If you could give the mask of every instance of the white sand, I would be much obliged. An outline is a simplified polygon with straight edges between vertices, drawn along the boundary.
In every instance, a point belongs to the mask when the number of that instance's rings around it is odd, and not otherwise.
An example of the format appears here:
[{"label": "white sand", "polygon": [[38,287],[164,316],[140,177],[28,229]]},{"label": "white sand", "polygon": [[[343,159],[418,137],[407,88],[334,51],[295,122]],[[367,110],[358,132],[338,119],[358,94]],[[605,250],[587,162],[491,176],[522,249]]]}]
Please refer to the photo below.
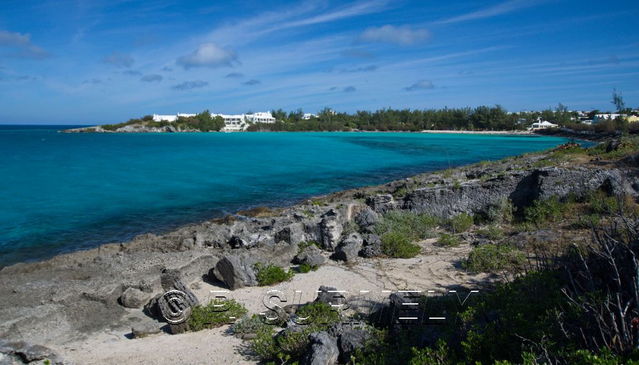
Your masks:
[{"label": "white sand", "polygon": [[[281,290],[292,304],[295,290],[302,291],[302,302],[313,300],[320,285],[332,286],[356,295],[362,290],[370,290],[369,296],[386,299],[390,293],[381,290],[426,290],[446,291],[450,286],[461,285],[471,289],[477,288],[482,281],[488,280],[488,275],[468,275],[454,266],[460,259],[465,258],[470,250],[468,245],[452,248],[439,248],[432,246],[432,240],[423,242],[423,254],[411,259],[361,259],[356,264],[348,265],[331,262],[314,272],[297,275],[290,281],[271,287],[248,287],[229,292],[228,297],[244,304],[251,313],[258,313],[264,310],[262,300],[268,290]],[[64,358],[79,364],[253,364],[258,363],[238,353],[243,343],[240,339],[224,334],[228,326],[215,329],[177,335],[171,335],[163,333],[139,339],[129,339],[125,336],[129,331],[123,329],[105,332],[84,341],[73,342],[56,348]],[[203,303],[212,297],[211,290],[224,290],[203,282],[198,282],[194,285],[196,293]],[[133,317],[141,316],[140,310],[131,310]]]}]

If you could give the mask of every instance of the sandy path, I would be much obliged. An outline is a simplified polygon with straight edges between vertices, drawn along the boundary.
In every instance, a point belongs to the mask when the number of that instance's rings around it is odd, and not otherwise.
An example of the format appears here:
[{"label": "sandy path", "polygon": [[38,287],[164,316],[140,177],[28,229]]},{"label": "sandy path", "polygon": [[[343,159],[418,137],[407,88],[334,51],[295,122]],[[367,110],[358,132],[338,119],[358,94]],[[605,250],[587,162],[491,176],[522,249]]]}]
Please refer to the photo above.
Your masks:
[{"label": "sandy path", "polygon": [[[459,285],[472,289],[477,288],[482,281],[489,280],[487,275],[468,275],[454,265],[467,255],[471,248],[467,244],[456,248],[440,248],[432,246],[432,241],[424,241],[422,255],[409,259],[387,259],[361,260],[355,264],[345,265],[331,261],[314,272],[296,275],[292,280],[272,287],[253,287],[239,289],[228,293],[227,297],[243,303],[251,313],[258,313],[264,310],[263,297],[270,290],[280,290],[290,303],[314,300],[319,285],[329,285],[348,292],[352,295],[359,295],[361,290],[369,291],[365,296],[378,299],[387,298],[391,290],[433,290],[441,292]],[[216,329],[176,335],[159,334],[139,339],[130,339],[125,336],[129,333],[130,329],[112,329],[83,341],[72,342],[56,348],[65,358],[78,364],[207,364],[216,363],[239,364],[256,364],[239,353],[242,343],[240,339],[224,334],[228,326]],[[210,290],[225,290],[204,282],[198,282],[194,285],[196,294],[204,302],[213,297]],[[131,321],[150,320],[142,316],[139,310],[131,310]]]}]

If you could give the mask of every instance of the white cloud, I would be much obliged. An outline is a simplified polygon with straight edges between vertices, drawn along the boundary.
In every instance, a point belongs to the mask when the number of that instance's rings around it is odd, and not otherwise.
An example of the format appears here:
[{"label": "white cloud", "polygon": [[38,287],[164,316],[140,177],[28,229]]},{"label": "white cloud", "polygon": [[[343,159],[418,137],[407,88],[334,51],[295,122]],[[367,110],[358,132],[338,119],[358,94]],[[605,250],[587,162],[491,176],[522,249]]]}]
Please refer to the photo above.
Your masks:
[{"label": "white cloud", "polygon": [[410,86],[405,88],[403,88],[407,91],[426,90],[435,88],[432,82],[428,80],[419,80]]},{"label": "white cloud", "polygon": [[49,53],[32,43],[29,34],[23,34],[0,30],[0,46],[15,48],[20,51],[15,55],[20,57],[40,59],[48,57]]},{"label": "white cloud", "polygon": [[194,51],[188,55],[178,58],[177,63],[187,69],[195,67],[207,67],[212,68],[224,66],[232,66],[237,63],[239,63],[236,53],[231,50],[222,48],[213,43],[203,43]]},{"label": "white cloud", "polygon": [[538,0],[510,0],[491,7],[482,9],[468,13],[435,22],[435,24],[448,24],[492,17],[516,11],[527,7],[531,7],[536,5],[541,2]]},{"label": "white cloud", "polygon": [[409,27],[397,27],[390,25],[385,25],[381,27],[374,27],[366,29],[359,37],[359,41],[368,42],[389,43],[403,45],[410,45],[425,41],[430,37],[430,32],[425,29],[413,29]]}]

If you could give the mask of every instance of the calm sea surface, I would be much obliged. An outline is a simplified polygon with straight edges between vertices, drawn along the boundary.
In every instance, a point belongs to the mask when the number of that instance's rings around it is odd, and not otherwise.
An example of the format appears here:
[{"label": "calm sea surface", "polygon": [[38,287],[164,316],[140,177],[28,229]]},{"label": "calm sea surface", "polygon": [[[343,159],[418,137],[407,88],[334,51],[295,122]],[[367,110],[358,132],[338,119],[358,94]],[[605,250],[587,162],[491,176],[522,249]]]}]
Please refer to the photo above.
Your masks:
[{"label": "calm sea surface", "polygon": [[283,205],[299,201],[310,196],[356,187],[381,183],[418,173],[550,148],[564,142],[561,138],[546,137],[384,133],[226,133],[136,134],[69,134],[57,133],[61,126],[0,126],[0,265],[22,261],[42,259],[58,253],[93,247],[102,243],[125,240],[143,232],[161,232],[180,225],[259,205]]}]

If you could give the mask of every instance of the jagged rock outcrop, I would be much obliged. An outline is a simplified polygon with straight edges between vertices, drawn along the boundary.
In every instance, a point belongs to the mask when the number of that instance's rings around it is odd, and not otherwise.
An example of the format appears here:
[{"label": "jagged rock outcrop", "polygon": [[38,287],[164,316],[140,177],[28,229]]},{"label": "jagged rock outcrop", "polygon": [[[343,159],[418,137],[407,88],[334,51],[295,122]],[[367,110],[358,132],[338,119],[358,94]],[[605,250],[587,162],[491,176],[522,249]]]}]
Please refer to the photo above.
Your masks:
[{"label": "jagged rock outcrop", "polygon": [[309,265],[313,267],[317,267],[322,265],[325,263],[326,259],[322,254],[320,249],[315,246],[316,245],[312,245],[305,248],[298,254],[294,257],[293,263],[301,265],[304,264]]},{"label": "jagged rock outcrop", "polygon": [[388,211],[393,210],[397,208],[397,203],[391,194],[377,194],[377,195],[367,198],[366,203],[368,205],[377,213],[384,213]]},{"label": "jagged rock outcrop", "polygon": [[310,345],[310,349],[307,353],[303,361],[303,364],[310,365],[329,365],[336,364],[339,356],[339,350],[336,339],[325,332],[317,332],[309,335]]},{"label": "jagged rock outcrop", "polygon": [[622,178],[622,174],[616,169],[567,168],[549,167],[526,172],[517,170],[504,173],[486,181],[475,180],[462,183],[458,186],[430,187],[417,189],[406,196],[402,204],[403,208],[416,213],[425,213],[445,218],[457,215],[461,213],[474,214],[482,214],[488,207],[500,205],[504,199],[509,199],[515,207],[525,207],[536,199],[545,199],[554,196],[563,198],[571,194],[580,196],[593,190],[608,186],[617,194],[628,193],[636,196],[637,192]]},{"label": "jagged rock outcrop", "polygon": [[50,364],[59,365],[65,364],[64,363],[63,359],[53,350],[47,347],[22,341],[11,342],[0,340],[0,364],[16,364],[41,363],[45,360],[48,360]]},{"label": "jagged rock outcrop", "polygon": [[373,228],[380,218],[378,214],[372,209],[368,207],[363,208],[355,217],[355,221],[360,228],[364,232],[372,232]]},{"label": "jagged rock outcrop", "polygon": [[347,262],[355,260],[357,258],[363,243],[362,237],[357,233],[352,233],[347,236],[343,238],[341,242],[337,247],[333,256],[335,259],[345,261]]},{"label": "jagged rock outcrop", "polygon": [[381,238],[376,234],[366,234],[362,236],[363,240],[363,247],[359,253],[362,257],[368,258],[380,256],[382,255],[382,247]]},{"label": "jagged rock outcrop", "polygon": [[233,290],[247,286],[254,286],[258,284],[256,277],[256,273],[253,266],[259,261],[253,257],[245,255],[226,255],[219,260],[215,267],[216,275],[219,280],[223,282],[232,290]]},{"label": "jagged rock outcrop", "polygon": [[322,219],[319,225],[319,241],[323,248],[329,251],[333,251],[337,245],[343,231],[343,226],[341,220],[340,214],[335,209],[330,210],[322,216]]}]

